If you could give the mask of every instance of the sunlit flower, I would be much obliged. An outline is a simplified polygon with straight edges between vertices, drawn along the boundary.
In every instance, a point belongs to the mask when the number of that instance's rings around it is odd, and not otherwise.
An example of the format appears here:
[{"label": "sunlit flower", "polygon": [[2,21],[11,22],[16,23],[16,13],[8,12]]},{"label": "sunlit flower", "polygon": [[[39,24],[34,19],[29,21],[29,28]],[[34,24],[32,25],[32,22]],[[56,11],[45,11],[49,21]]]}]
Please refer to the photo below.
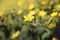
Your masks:
[{"label": "sunlit flower", "polygon": [[55,6],[57,7],[55,8],[60,9],[60,4]]},{"label": "sunlit flower", "polygon": [[52,17],[58,16],[57,15],[58,13],[57,12],[53,12],[53,13],[49,15]]},{"label": "sunlit flower", "polygon": [[16,33],[12,34],[12,38],[15,38],[19,36],[20,32],[18,30]]},{"label": "sunlit flower", "polygon": [[28,15],[28,16],[32,16],[36,14],[35,11],[30,11]]},{"label": "sunlit flower", "polygon": [[17,14],[20,15],[22,12],[22,10],[18,10]]},{"label": "sunlit flower", "polygon": [[39,11],[39,16],[43,16],[42,17],[46,15],[48,13],[44,11]]},{"label": "sunlit flower", "polygon": [[47,3],[48,2],[43,0],[39,3],[41,3],[41,5],[46,5]]},{"label": "sunlit flower", "polygon": [[57,15],[60,16],[60,13]]},{"label": "sunlit flower", "polygon": [[55,37],[53,37],[52,40],[59,40]]},{"label": "sunlit flower", "polygon": [[32,10],[33,9],[35,5],[34,4],[30,4],[29,6],[29,10]]},{"label": "sunlit flower", "polygon": [[34,18],[34,16],[24,16],[24,21],[32,21]]},{"label": "sunlit flower", "polygon": [[56,23],[52,23],[46,26],[50,29],[52,29],[56,27]]}]

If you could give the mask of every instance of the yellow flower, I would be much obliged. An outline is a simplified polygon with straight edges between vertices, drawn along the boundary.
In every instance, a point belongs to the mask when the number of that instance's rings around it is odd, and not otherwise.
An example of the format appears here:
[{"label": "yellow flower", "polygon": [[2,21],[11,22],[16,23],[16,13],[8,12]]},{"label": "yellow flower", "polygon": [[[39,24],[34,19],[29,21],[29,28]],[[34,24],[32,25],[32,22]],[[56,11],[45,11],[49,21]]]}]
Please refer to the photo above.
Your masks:
[{"label": "yellow flower", "polygon": [[59,40],[55,37],[53,37],[52,40]]},{"label": "yellow flower", "polygon": [[28,16],[32,16],[36,14],[35,11],[30,11],[28,15]]},{"label": "yellow flower", "polygon": [[18,10],[17,14],[20,15],[22,12],[22,10]]},{"label": "yellow flower", "polygon": [[48,13],[44,11],[39,11],[39,16],[43,16],[42,17],[46,15]]},{"label": "yellow flower", "polygon": [[35,5],[34,4],[30,4],[29,6],[29,10],[32,10],[33,9]]},{"label": "yellow flower", "polygon": [[58,9],[60,9],[60,4],[55,7]]},{"label": "yellow flower", "polygon": [[43,5],[46,5],[47,3],[47,1],[44,1],[44,0],[40,2],[42,6]]},{"label": "yellow flower", "polygon": [[60,16],[60,13],[57,15]]},{"label": "yellow flower", "polygon": [[56,17],[58,13],[56,12],[52,12],[54,13],[50,14],[51,17]]},{"label": "yellow flower", "polygon": [[12,37],[13,39],[19,36],[20,32],[18,30],[16,33],[12,34]]},{"label": "yellow flower", "polygon": [[50,29],[52,29],[56,27],[56,23],[52,23],[46,26]]},{"label": "yellow flower", "polygon": [[24,16],[24,21],[32,21],[34,18],[34,16]]}]

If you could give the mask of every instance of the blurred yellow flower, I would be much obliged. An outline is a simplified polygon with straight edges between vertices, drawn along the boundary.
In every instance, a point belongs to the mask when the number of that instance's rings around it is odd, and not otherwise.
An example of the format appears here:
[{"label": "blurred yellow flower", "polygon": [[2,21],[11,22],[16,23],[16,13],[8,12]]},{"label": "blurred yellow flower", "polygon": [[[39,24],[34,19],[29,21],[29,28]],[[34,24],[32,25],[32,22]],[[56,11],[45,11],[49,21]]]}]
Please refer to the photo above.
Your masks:
[{"label": "blurred yellow flower", "polygon": [[56,17],[58,13],[56,12],[52,12],[54,13],[50,14],[51,17]]},{"label": "blurred yellow flower", "polygon": [[34,16],[24,16],[24,21],[32,21],[34,18]]},{"label": "blurred yellow flower", "polygon": [[46,5],[47,3],[47,1],[43,0],[39,3],[41,3],[41,5]]},{"label": "blurred yellow flower", "polygon": [[28,15],[28,16],[32,16],[36,14],[36,12],[34,11],[30,11]]},{"label": "blurred yellow flower", "polygon": [[60,16],[60,13],[57,15]]},{"label": "blurred yellow flower", "polygon": [[13,39],[19,36],[20,32],[20,31],[15,32],[17,33],[12,34],[12,37]]},{"label": "blurred yellow flower", "polygon": [[55,37],[53,37],[52,40],[59,40]]},{"label": "blurred yellow flower", "polygon": [[55,7],[58,9],[60,9],[60,4]]},{"label": "blurred yellow flower", "polygon": [[44,11],[43,11],[39,11],[39,16],[45,17],[44,16],[48,13]]},{"label": "blurred yellow flower", "polygon": [[29,10],[32,10],[33,9],[35,5],[31,3],[29,6]]},{"label": "blurred yellow flower", "polygon": [[23,11],[22,10],[18,10],[17,13],[19,16]]},{"label": "blurred yellow flower", "polygon": [[56,23],[52,23],[46,26],[50,29],[52,29],[56,27]]}]

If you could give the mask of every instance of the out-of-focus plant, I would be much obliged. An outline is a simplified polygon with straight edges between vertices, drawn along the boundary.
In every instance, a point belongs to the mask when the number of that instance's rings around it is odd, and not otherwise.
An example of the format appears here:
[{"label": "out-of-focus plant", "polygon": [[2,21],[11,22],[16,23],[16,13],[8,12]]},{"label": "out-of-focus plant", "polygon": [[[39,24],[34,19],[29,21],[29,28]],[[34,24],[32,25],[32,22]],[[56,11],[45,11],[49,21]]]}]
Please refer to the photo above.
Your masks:
[{"label": "out-of-focus plant", "polygon": [[[57,6],[55,5],[58,4],[58,2],[56,0],[52,1],[54,0],[49,1],[51,0],[39,0],[38,2],[37,0],[38,7],[35,7],[35,4],[32,3],[28,6],[27,11],[25,8],[24,10],[20,9],[16,8],[18,9],[7,10],[9,11],[5,12],[4,13],[1,17],[0,15],[0,25],[1,29],[0,27],[1,30],[0,31],[2,36],[0,36],[1,38],[1,40],[45,40],[45,38],[49,38],[50,35],[53,34],[56,27],[56,23],[60,22],[58,21],[60,16],[60,14],[59,10],[60,6],[59,5]],[[55,40],[57,38],[54,38],[51,40]],[[19,6],[21,3],[18,3]],[[56,2],[56,4],[54,3]],[[51,3],[50,4],[50,2],[51,2]]]}]

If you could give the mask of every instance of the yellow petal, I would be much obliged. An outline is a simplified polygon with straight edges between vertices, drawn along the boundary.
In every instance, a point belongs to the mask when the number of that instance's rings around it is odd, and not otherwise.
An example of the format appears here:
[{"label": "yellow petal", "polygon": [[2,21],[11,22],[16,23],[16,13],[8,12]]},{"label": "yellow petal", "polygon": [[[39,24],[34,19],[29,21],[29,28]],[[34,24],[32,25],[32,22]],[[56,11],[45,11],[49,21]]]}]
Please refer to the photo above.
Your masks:
[{"label": "yellow petal", "polygon": [[34,16],[32,16],[29,21],[32,21],[34,18]]},{"label": "yellow petal", "polygon": [[32,21],[34,17],[35,16],[24,16],[24,21]]},{"label": "yellow petal", "polygon": [[57,15],[58,13],[57,12],[53,12],[53,13],[49,15],[52,17],[58,16]]},{"label": "yellow petal", "polygon": [[14,34],[13,33],[11,38],[16,38],[16,35]]},{"label": "yellow petal", "polygon": [[29,10],[32,10],[33,9],[35,5],[34,4],[30,4],[29,6]]},{"label": "yellow petal", "polygon": [[44,1],[39,2],[42,4],[40,5],[46,5],[47,3],[47,2],[43,0]]},{"label": "yellow petal", "polygon": [[12,38],[14,39],[14,38],[18,37],[20,32],[18,30],[16,33],[12,34]]},{"label": "yellow petal", "polygon": [[58,9],[60,9],[60,4],[55,7]]},{"label": "yellow petal", "polygon": [[35,11],[30,11],[30,14],[29,12],[28,16],[32,16],[36,14]]},{"label": "yellow petal", "polygon": [[60,13],[57,15],[60,16]]},{"label": "yellow petal", "polygon": [[20,15],[22,12],[22,10],[18,10],[17,14]]},{"label": "yellow petal", "polygon": [[47,26],[49,29],[52,29],[56,27],[56,23],[52,23]]},{"label": "yellow petal", "polygon": [[46,15],[48,13],[44,11],[39,11],[39,16],[43,16],[42,17]]},{"label": "yellow petal", "polygon": [[20,32],[18,30],[15,35],[17,36],[15,37],[18,37]]},{"label": "yellow petal", "polygon": [[59,40],[55,37],[53,37],[52,40]]},{"label": "yellow petal", "polygon": [[24,21],[27,21],[28,19],[28,17],[26,16],[24,16]]}]

